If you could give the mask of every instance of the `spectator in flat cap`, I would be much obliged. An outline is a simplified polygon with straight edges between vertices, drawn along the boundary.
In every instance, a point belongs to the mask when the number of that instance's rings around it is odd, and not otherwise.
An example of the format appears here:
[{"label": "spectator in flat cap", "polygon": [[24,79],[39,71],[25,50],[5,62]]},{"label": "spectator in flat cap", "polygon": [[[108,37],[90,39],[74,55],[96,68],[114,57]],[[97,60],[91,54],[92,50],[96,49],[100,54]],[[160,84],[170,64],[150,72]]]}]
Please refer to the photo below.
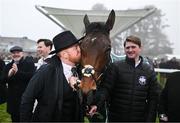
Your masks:
[{"label": "spectator in flat cap", "polygon": [[11,62],[6,65],[3,71],[2,76],[2,82],[8,84],[8,88],[7,103],[7,111],[11,116],[12,122],[19,122],[20,120],[20,110],[19,112],[20,107],[21,97],[29,81],[33,75],[35,68],[33,61],[33,60],[24,57],[23,48],[19,46],[15,46],[10,49],[12,60]]},{"label": "spectator in flat cap", "polygon": [[[20,59],[24,57],[23,48],[19,46],[15,46],[11,48],[10,49],[11,55],[13,62],[17,63],[18,61],[19,63]],[[11,71],[10,73],[12,74],[12,73],[16,71]]]},{"label": "spectator in flat cap", "polygon": [[[71,31],[65,31],[53,37],[53,43],[55,48],[56,49],[49,54],[56,54],[50,58],[49,63],[44,65],[38,69],[36,73],[30,81],[28,86],[22,97],[21,108],[20,107],[21,113],[21,121],[26,122],[32,121],[49,122],[76,122],[81,121],[80,110],[79,105],[79,101],[77,95],[77,93],[70,87],[69,83],[69,79],[72,75],[71,68],[73,67],[80,61],[81,53],[79,45],[79,40],[75,37]],[[36,98],[38,102],[34,112],[32,112],[33,106]]]}]

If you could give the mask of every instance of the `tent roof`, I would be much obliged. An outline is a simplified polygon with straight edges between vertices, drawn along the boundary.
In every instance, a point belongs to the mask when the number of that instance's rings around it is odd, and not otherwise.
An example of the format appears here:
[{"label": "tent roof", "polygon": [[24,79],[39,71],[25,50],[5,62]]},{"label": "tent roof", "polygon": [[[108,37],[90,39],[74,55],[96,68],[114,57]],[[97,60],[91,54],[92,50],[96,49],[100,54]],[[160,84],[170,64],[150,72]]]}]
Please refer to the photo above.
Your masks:
[{"label": "tent roof", "polygon": [[[36,6],[37,11],[38,10],[47,17],[54,22],[64,30],[70,30],[78,37],[84,36],[83,35],[84,30],[84,26],[83,19],[85,14],[87,14],[89,18],[90,22],[99,21],[106,21],[110,12],[110,10],[73,10],[67,9],[55,8],[43,6]],[[149,8],[145,9],[127,10],[115,10],[116,17],[115,20],[115,24],[111,32],[111,35],[109,36],[113,37],[119,33],[125,30],[130,27],[134,24],[138,22],[144,18],[155,12],[156,8]]]}]

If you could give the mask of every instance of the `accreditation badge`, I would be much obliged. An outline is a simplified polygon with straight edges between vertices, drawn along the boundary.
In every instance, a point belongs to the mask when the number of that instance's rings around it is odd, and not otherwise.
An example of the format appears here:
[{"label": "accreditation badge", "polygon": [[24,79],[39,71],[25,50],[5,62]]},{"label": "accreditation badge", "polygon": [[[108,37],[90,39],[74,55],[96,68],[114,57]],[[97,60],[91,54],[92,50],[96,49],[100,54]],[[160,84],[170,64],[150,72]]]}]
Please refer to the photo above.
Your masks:
[{"label": "accreditation badge", "polygon": [[140,76],[139,79],[139,84],[142,85],[146,85],[147,81],[146,83],[147,80],[145,76]]}]

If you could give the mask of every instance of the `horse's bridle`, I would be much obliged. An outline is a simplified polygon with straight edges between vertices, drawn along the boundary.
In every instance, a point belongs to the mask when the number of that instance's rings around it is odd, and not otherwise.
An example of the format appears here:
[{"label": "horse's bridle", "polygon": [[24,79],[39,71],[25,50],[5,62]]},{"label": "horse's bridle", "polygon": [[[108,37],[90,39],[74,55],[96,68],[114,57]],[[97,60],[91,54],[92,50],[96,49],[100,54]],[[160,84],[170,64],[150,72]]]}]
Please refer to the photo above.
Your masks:
[{"label": "horse's bridle", "polygon": [[[92,77],[92,78],[98,86],[98,84],[100,84],[102,76],[103,76],[106,71],[108,67],[111,62],[111,58],[109,56],[108,61],[105,65],[103,69],[104,70],[99,71],[95,69],[92,65],[84,65],[81,72],[82,74],[82,76],[88,77]],[[95,75],[96,71],[98,73],[100,73],[96,79]]]},{"label": "horse's bridle", "polygon": [[82,75],[86,77],[92,77],[93,80],[97,83],[98,83],[98,81],[101,77],[103,74],[103,72],[99,73],[101,74],[97,76],[99,77],[95,78],[94,74],[95,76],[95,72],[97,72],[94,68],[93,66],[89,65],[85,65],[81,72],[82,72]]}]

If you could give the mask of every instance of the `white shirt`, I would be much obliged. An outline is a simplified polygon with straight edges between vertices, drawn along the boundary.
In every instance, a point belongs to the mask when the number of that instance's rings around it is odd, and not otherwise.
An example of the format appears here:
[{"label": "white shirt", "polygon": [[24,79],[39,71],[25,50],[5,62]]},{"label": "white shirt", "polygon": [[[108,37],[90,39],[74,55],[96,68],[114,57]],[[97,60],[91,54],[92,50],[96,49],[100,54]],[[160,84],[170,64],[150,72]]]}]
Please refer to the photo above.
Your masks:
[{"label": "white shirt", "polygon": [[69,83],[69,78],[73,75],[71,71],[71,70],[73,66],[66,64],[62,62],[63,70],[65,76],[68,83]]},{"label": "white shirt", "polygon": [[135,64],[135,68],[136,67],[140,64],[141,60],[140,58]]},{"label": "white shirt", "polygon": [[52,56],[53,55],[49,55],[45,58],[43,57],[39,59],[37,63],[36,64],[38,70],[42,65],[47,64],[45,61],[47,58],[51,58]]}]

